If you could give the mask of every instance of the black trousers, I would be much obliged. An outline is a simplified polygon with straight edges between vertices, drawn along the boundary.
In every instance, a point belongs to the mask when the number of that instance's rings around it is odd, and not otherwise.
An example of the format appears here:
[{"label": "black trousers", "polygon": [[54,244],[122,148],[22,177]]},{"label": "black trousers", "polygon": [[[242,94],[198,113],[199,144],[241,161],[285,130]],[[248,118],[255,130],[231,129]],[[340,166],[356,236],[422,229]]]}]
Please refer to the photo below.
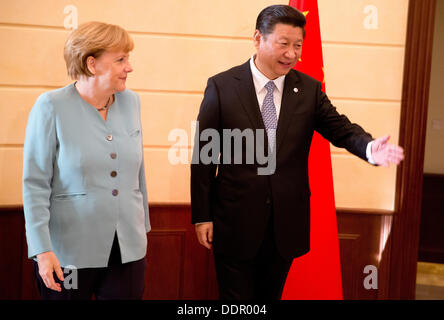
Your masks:
[{"label": "black trousers", "polygon": [[256,255],[253,259],[245,260],[237,260],[214,253],[216,271],[219,289],[219,299],[224,300],[280,300],[287,276],[293,260],[288,261],[281,257],[275,245],[273,217],[271,213],[270,218],[261,247]]},{"label": "black trousers", "polygon": [[142,299],[145,285],[145,280],[146,258],[139,260],[123,264],[121,261],[120,249],[116,234],[114,238],[112,249],[107,267],[101,268],[89,268],[77,269],[77,290],[72,282],[67,280],[70,272],[66,271],[65,276],[65,282],[69,283],[65,284],[59,280],[54,271],[53,276],[55,281],[61,285],[62,291],[58,292],[46,287],[39,273],[38,263],[34,261],[34,268],[37,287],[41,297],[44,300],[90,300],[94,296],[97,300],[130,299]]}]

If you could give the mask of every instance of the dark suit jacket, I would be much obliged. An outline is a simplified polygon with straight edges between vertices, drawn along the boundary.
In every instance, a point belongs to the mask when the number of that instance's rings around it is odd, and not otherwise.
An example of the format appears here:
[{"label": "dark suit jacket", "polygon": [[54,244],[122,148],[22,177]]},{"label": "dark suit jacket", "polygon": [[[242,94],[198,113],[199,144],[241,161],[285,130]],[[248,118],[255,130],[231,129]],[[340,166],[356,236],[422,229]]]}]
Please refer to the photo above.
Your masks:
[{"label": "dark suit jacket", "polygon": [[[350,122],[345,116],[339,114],[321,90],[321,83],[298,71],[292,70],[286,75],[276,137],[276,169],[273,175],[258,175],[257,169],[262,166],[256,161],[252,164],[233,164],[233,158],[230,164],[205,164],[200,161],[191,165],[191,191],[192,223],[213,221],[213,247],[216,253],[237,259],[247,259],[253,257],[259,248],[272,211],[273,214],[275,239],[278,250],[284,258],[289,259],[308,253],[310,246],[310,193],[308,171],[308,157],[313,134],[315,130],[338,147],[342,147],[366,161],[366,146],[373,138],[359,126]],[[209,78],[198,117],[199,125],[199,134],[208,127],[219,131],[222,140],[222,129],[265,129],[257,99],[249,63],[243,64]],[[194,158],[207,142],[195,141]],[[221,154],[220,159],[224,159],[221,140]],[[244,142],[243,151],[247,150]]]}]

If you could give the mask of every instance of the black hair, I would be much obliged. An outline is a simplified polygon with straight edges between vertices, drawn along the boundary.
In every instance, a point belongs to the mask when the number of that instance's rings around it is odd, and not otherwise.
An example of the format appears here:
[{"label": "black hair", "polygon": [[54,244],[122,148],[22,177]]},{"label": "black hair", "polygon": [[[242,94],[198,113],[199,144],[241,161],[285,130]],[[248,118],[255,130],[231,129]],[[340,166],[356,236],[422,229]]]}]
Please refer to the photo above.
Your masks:
[{"label": "black hair", "polygon": [[303,36],[305,39],[305,31],[306,19],[303,13],[292,7],[287,5],[272,5],[262,10],[259,14],[256,21],[256,29],[264,36],[273,32],[275,25],[279,23],[291,25],[295,27],[300,27],[303,31]]}]

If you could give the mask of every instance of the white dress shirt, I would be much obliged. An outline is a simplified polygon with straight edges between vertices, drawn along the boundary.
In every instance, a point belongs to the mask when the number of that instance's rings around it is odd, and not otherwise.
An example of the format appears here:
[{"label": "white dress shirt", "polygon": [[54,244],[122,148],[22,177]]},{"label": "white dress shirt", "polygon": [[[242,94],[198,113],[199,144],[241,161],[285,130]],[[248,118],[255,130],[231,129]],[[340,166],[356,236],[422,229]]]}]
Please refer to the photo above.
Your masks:
[{"label": "white dress shirt", "polygon": [[280,111],[285,79],[286,76],[284,75],[273,80],[268,79],[264,74],[259,71],[255,65],[254,60],[255,56],[252,56],[250,60],[250,66],[252,74],[254,85],[259,106],[262,112],[263,102],[267,93],[265,86],[269,81],[274,81],[275,87],[273,94],[274,102],[276,109],[277,120],[279,116]]}]

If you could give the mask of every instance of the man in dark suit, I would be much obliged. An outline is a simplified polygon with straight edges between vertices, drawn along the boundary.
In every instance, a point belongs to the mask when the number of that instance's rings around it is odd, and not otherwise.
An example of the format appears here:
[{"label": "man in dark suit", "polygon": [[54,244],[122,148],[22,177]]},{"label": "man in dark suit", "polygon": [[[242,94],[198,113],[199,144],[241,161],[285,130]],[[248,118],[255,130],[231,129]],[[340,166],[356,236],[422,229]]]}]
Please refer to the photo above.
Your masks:
[{"label": "man in dark suit", "polygon": [[[209,78],[198,117],[198,126],[191,170],[191,190],[192,222],[195,226],[199,242],[209,249],[214,248],[214,252],[220,299],[280,299],[287,275],[293,259],[308,252],[310,248],[310,194],[308,174],[308,158],[312,137],[315,130],[338,147],[342,147],[364,160],[376,165],[398,164],[403,158],[403,148],[386,143],[390,137],[383,137],[375,140],[359,126],[350,122],[345,116],[339,114],[321,89],[321,83],[308,76],[292,69],[300,57],[305,30],[305,16],[291,6],[277,5],[265,8],[258,16],[253,40],[257,51],[250,60],[243,64]],[[259,172],[266,165],[257,158],[261,144],[262,135],[268,162],[268,175]],[[248,133],[252,133],[254,139],[248,139]],[[240,144],[231,145],[237,139]],[[253,162],[250,155],[256,155]]]}]

